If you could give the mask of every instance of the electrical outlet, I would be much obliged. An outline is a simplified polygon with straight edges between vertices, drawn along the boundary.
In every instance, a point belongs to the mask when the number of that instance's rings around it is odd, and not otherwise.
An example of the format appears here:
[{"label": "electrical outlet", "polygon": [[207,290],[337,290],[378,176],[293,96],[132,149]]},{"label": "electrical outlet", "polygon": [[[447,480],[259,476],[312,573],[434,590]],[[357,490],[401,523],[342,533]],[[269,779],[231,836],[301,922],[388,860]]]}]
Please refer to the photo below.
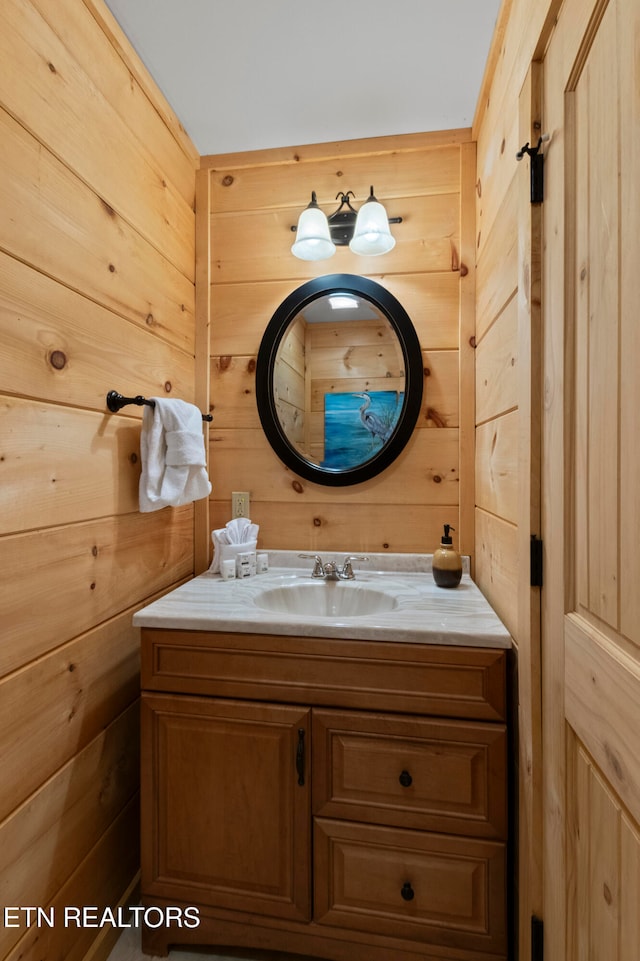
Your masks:
[{"label": "electrical outlet", "polygon": [[232,494],[232,518],[243,517],[249,518],[250,496],[249,492],[240,492],[234,491]]}]

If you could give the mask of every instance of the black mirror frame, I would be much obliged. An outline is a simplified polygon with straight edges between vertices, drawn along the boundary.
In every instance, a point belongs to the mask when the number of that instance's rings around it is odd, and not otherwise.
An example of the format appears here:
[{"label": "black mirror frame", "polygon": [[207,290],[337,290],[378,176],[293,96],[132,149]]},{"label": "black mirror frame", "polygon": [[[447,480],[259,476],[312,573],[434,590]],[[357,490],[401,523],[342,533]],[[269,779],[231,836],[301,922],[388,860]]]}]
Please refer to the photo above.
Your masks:
[{"label": "black mirror frame", "polygon": [[[398,300],[382,286],[367,278],[348,274],[333,274],[316,278],[305,283],[288,295],[273,315],[266,328],[258,352],[256,370],[256,401],[263,430],[273,449],[283,463],[299,476],[319,484],[329,486],[346,486],[363,482],[377,475],[389,466],[405,447],[413,431],[418,418],[422,401],[424,375],[420,343],[410,318]],[[275,358],[281,340],[295,316],[311,302],[322,296],[340,292],[352,292],[369,301],[387,318],[396,333],[402,351],[405,370],[404,404],[393,434],[380,451],[366,461],[351,468],[341,470],[325,468],[307,461],[289,442],[283,431],[277,414],[272,387]]]}]

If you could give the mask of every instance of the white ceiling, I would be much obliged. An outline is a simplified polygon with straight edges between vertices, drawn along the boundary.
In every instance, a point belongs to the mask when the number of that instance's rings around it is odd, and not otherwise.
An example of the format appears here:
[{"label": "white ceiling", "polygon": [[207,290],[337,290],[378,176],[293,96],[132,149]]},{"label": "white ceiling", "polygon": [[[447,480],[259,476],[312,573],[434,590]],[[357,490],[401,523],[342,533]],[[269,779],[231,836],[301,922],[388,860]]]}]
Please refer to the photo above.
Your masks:
[{"label": "white ceiling", "polygon": [[500,0],[106,0],[113,13],[187,131],[201,155],[418,132],[471,126]]}]

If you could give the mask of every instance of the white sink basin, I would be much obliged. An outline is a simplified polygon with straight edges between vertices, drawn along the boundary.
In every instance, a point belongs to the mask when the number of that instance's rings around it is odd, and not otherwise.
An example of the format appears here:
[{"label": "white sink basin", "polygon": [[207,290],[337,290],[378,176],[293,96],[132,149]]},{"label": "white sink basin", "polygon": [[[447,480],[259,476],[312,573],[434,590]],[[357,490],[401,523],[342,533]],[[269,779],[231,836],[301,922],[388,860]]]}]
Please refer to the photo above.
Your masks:
[{"label": "white sink basin", "polygon": [[284,614],[296,614],[317,617],[350,617],[389,612],[398,606],[395,596],[391,594],[353,582],[335,581],[319,581],[311,583],[283,585],[262,591],[253,598],[256,606],[266,611]]}]

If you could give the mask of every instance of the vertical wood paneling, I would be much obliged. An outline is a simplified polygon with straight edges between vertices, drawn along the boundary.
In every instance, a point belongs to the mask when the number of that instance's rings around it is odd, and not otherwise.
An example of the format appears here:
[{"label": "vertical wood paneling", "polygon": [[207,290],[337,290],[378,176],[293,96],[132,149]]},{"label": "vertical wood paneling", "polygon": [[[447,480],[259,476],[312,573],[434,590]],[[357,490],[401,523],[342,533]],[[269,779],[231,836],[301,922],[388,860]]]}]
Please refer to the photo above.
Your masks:
[{"label": "vertical wood paneling", "polygon": [[613,961],[628,961],[637,958],[639,926],[638,907],[640,900],[640,838],[638,830],[585,748],[568,729],[571,762],[568,803],[571,814],[569,846],[574,864],[569,932],[570,956],[586,961],[598,961],[603,958]]},{"label": "vertical wood paneling", "polygon": [[[635,609],[638,565],[633,524],[637,524],[638,492],[635,455],[637,428],[632,428],[622,371],[631,389],[638,376],[638,355],[622,348],[631,346],[624,333],[627,324],[636,326],[636,308],[622,293],[637,290],[637,209],[631,197],[636,185],[637,157],[625,157],[626,138],[621,121],[637,115],[637,42],[640,13],[636,0],[566,0],[544,62],[547,124],[559,134],[547,168],[549,191],[545,200],[545,312],[547,379],[545,398],[545,553],[549,562],[545,576],[545,628],[543,691],[546,764],[545,861],[545,941],[554,955],[592,961],[638,957],[638,822],[640,818],[640,761],[638,747],[640,664],[636,636],[621,631],[622,611]],[[621,477],[623,463],[631,476]]]},{"label": "vertical wood paneling", "polygon": [[621,825],[620,847],[621,851],[620,894],[620,913],[621,917],[620,934],[620,954],[619,961],[633,961],[637,956],[640,939],[640,913],[637,908],[640,903],[640,831],[624,816]]},{"label": "vertical wood paneling", "polygon": [[618,8],[618,24],[616,53],[620,88],[620,131],[619,161],[621,170],[620,193],[620,208],[624,212],[620,232],[620,464],[619,470],[620,486],[620,631],[640,648],[640,557],[637,548],[640,543],[640,498],[638,494],[638,479],[640,475],[640,452],[638,448],[638,412],[640,408],[640,378],[638,374],[638,359],[640,355],[640,325],[638,321],[638,306],[640,302],[640,271],[637,267],[638,239],[640,235],[640,205],[637,201],[637,186],[640,181],[640,60],[638,54],[638,37],[640,29],[640,11],[637,3]]},{"label": "vertical wood paneling", "polygon": [[[568,503],[565,474],[564,432],[568,428],[563,399],[570,391],[570,372],[565,366],[565,340],[572,335],[565,327],[565,256],[562,239],[573,234],[566,228],[573,221],[565,200],[565,140],[557,138],[554,151],[550,150],[545,161],[545,202],[543,210],[543,231],[546,243],[543,258],[542,308],[544,320],[543,356],[544,388],[543,392],[542,483],[544,509],[542,513],[542,536],[547,541],[544,559],[546,569],[542,605],[542,668],[543,811],[544,913],[547,943],[556,957],[578,957],[569,937],[567,892],[575,887],[575,865],[567,854],[571,817],[566,805],[566,773],[569,763],[566,754],[564,655],[561,626],[566,609],[567,579],[566,549],[567,523],[565,508]],[[554,46],[561,41],[563,19],[551,40],[550,51],[543,63],[543,93],[545,130],[559,130],[571,121],[566,114],[566,78],[562,56],[553,55]],[[576,16],[576,7],[587,9],[585,4],[573,3],[570,19]]]},{"label": "vertical wood paneling", "polygon": [[577,125],[587,124],[587,183],[575,185],[578,195],[585,201],[577,206],[578,232],[581,217],[588,218],[588,257],[586,267],[589,278],[588,316],[578,319],[577,339],[587,343],[588,399],[587,508],[590,516],[588,549],[589,583],[588,608],[615,629],[618,617],[618,430],[619,388],[618,353],[619,306],[618,301],[619,242],[618,115],[611,103],[611,52],[616,49],[616,23],[615,4],[609,4],[589,56],[589,66],[580,85],[585,84],[584,99],[585,116]]},{"label": "vertical wood paneling", "polygon": [[[162,593],[194,573],[193,507],[138,514],[140,409],[131,408],[115,416],[106,411],[105,396],[111,388],[130,395],[194,397],[194,226],[195,152],[101,0],[8,0],[0,14],[0,333],[0,612],[3,636],[0,652],[0,835],[0,888],[4,905],[56,906],[62,919],[64,904],[114,905],[129,888],[138,868],[138,632],[131,627],[131,615],[150,595]],[[54,929],[1,928],[0,957],[13,960],[81,961],[100,931],[66,929],[60,921]]]},{"label": "vertical wood paneling", "polygon": [[[452,143],[446,133],[277,150],[202,159],[211,174],[211,404],[216,418],[210,436],[211,509],[215,527],[230,518],[230,490],[250,490],[253,520],[261,526],[261,544],[306,549],[325,547],[365,550],[430,551],[439,541],[439,522],[452,524],[463,550],[473,553],[473,341],[475,308],[474,205],[475,147],[466,137]],[[414,438],[397,462],[381,477],[353,488],[317,488],[284,468],[262,439],[255,403],[255,359],[265,327],[277,306],[289,292],[311,277],[336,272],[366,274],[396,295],[410,313],[423,349],[425,385],[423,408]],[[291,227],[313,188],[329,213],[337,190],[355,190],[357,207],[372,181],[390,216],[405,216],[402,224],[392,227],[397,247],[382,259],[357,257],[341,247],[331,261],[305,265],[291,256]],[[440,435],[447,431],[447,451],[451,451],[450,434],[455,431],[456,456],[444,455]]]}]

